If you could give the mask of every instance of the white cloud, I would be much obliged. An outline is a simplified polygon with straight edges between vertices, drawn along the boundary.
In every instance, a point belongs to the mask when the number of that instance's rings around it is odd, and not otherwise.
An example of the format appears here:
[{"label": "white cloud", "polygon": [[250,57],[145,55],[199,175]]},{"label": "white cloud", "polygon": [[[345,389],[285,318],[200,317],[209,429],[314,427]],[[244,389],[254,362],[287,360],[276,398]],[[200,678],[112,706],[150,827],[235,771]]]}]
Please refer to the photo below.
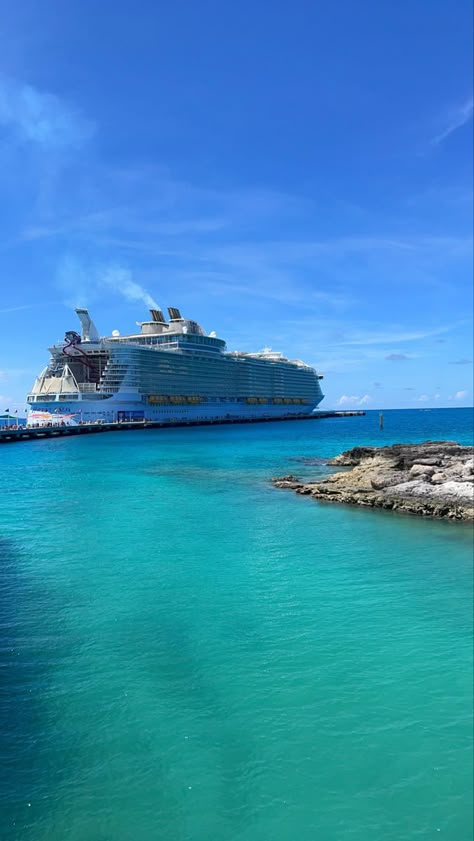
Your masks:
[{"label": "white cloud", "polygon": [[354,404],[358,402],[359,398],[358,396],[354,395],[342,395],[337,402],[341,406],[349,404]]},{"label": "white cloud", "polygon": [[459,390],[453,395],[449,395],[448,398],[449,401],[457,400],[461,400],[465,399],[468,395],[468,391],[466,390]]},{"label": "white cloud", "polygon": [[33,143],[41,147],[55,149],[78,148],[92,136],[94,129],[93,124],[87,120],[75,109],[54,95],[47,92],[42,92],[27,84],[3,76],[0,80],[0,124],[12,130],[19,140]]},{"label": "white cloud", "polygon": [[414,399],[418,402],[428,402],[430,398],[429,395],[425,394],[421,394],[416,398]]},{"label": "white cloud", "polygon": [[366,394],[362,396],[354,395],[342,395],[337,402],[337,405],[341,406],[345,406],[349,405],[358,406],[366,405],[372,402],[372,396]]},{"label": "white cloud", "polygon": [[461,106],[451,109],[450,113],[446,115],[444,128],[436,135],[431,140],[431,145],[436,146],[440,144],[450,136],[454,132],[469,122],[473,116],[474,104],[472,97],[465,102]]}]

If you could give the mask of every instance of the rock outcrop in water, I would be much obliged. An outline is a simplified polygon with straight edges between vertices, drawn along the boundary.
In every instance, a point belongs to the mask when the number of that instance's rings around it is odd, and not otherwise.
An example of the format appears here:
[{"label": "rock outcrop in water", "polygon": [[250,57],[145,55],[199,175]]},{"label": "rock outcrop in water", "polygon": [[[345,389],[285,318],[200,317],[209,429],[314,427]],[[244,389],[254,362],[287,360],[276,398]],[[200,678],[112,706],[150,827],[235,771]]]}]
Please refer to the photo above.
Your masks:
[{"label": "rock outcrop in water", "polygon": [[398,444],[386,447],[354,447],[326,463],[338,467],[350,467],[352,470],[336,473],[323,480],[315,482],[303,482],[291,475],[272,480],[277,487],[294,489],[297,493],[310,495],[317,500],[375,507],[425,516],[464,520],[474,520],[474,447],[462,446],[454,442],[434,442],[429,441],[419,444]]}]

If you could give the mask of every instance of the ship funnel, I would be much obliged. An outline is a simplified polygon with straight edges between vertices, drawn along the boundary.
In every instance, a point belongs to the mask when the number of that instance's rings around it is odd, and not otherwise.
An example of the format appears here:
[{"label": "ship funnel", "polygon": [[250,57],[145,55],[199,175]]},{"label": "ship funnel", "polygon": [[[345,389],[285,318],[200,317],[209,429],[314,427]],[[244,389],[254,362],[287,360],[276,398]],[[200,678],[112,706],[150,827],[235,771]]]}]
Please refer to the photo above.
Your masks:
[{"label": "ship funnel", "polygon": [[85,341],[98,342],[100,338],[99,334],[91,318],[87,309],[81,308],[76,308],[75,311],[78,316],[82,326],[82,340]]},{"label": "ship funnel", "polygon": [[150,309],[150,313],[153,321],[158,323],[165,324],[164,313],[160,310],[154,309]]},{"label": "ship funnel", "polygon": [[167,307],[170,318],[170,320],[174,321],[177,320],[182,320],[182,316],[181,315],[180,310],[174,307]]}]

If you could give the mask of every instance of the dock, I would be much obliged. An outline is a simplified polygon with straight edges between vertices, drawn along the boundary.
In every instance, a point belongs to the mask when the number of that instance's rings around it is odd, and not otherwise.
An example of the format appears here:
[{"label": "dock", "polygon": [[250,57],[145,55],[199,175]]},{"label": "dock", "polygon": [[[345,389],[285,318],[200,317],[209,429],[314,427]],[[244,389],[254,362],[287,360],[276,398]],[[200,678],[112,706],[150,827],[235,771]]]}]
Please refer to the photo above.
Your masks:
[{"label": "dock", "polygon": [[365,411],[328,411],[313,413],[306,415],[281,417],[236,419],[232,418],[226,418],[209,420],[177,421],[168,421],[164,422],[147,420],[85,423],[74,425],[58,425],[31,427],[23,426],[13,427],[5,427],[0,429],[0,443],[12,443],[18,441],[25,441],[38,440],[98,433],[166,428],[170,428],[240,424],[306,420],[318,420],[322,419],[365,415]]}]

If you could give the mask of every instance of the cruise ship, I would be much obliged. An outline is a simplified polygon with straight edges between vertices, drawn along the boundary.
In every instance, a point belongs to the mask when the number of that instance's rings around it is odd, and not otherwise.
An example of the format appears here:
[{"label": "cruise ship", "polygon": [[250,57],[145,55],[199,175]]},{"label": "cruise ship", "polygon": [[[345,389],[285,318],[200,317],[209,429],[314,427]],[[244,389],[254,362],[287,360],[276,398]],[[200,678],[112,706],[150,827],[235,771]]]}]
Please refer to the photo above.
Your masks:
[{"label": "cruise ship", "polygon": [[254,353],[227,350],[225,342],[213,333],[207,334],[197,322],[182,317],[180,309],[168,307],[168,321],[161,310],[152,309],[148,320],[136,323],[140,332],[122,336],[115,329],[110,336],[100,336],[86,308],[75,309],[81,325],[81,333],[71,330],[66,332],[64,340],[51,347],[49,364],[36,379],[28,399],[28,425],[43,425],[148,421],[168,423],[282,419],[307,415],[315,409],[323,398],[320,382],[322,375],[302,361],[288,359],[268,348]]}]

